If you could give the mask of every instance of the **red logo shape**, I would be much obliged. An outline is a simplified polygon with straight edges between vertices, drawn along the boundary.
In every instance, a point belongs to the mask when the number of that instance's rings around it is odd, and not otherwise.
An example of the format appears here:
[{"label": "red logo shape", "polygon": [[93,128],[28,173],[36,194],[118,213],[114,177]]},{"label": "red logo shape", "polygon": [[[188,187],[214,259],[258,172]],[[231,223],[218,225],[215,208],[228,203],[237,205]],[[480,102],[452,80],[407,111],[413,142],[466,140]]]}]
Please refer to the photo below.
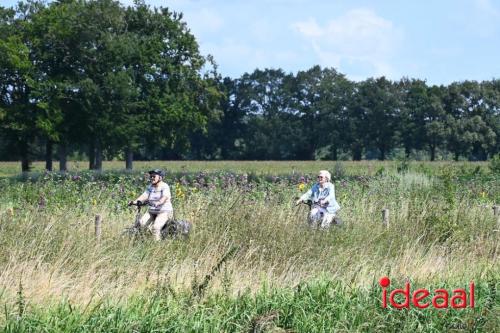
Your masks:
[{"label": "red logo shape", "polygon": [[[454,289],[451,293],[444,289],[437,289],[432,293],[426,289],[418,289],[411,293],[411,285],[408,280],[405,284],[404,289],[395,289],[390,292],[389,297],[389,302],[392,307],[399,309],[405,308],[409,309],[412,305],[423,310],[431,305],[437,309],[441,309],[451,307],[456,309],[458,308],[475,307],[475,286],[472,280],[469,285],[469,290],[463,289]],[[387,298],[387,287],[389,287],[391,282],[387,276],[380,278],[379,283],[382,288],[382,307],[386,309],[388,305]],[[402,303],[396,302],[396,295],[401,295],[398,300],[405,299]],[[425,302],[426,297],[431,297],[430,302]]]},{"label": "red logo shape", "polygon": [[381,287],[385,288],[389,286],[390,284],[390,279],[387,277],[383,277],[379,280],[379,285],[380,283]]}]

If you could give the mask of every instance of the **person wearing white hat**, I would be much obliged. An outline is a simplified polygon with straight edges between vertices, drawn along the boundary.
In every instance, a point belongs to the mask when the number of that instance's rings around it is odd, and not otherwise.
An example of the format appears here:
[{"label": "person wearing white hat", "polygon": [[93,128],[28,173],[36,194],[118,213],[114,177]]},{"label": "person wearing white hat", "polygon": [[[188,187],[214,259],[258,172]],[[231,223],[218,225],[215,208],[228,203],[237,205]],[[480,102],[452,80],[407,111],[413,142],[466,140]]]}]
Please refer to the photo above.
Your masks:
[{"label": "person wearing white hat", "polygon": [[340,206],[337,202],[335,196],[335,190],[334,186],[331,182],[331,174],[326,170],[320,170],[318,176],[318,182],[314,184],[310,190],[305,193],[297,200],[296,204],[300,204],[302,202],[311,201],[312,203],[311,210],[309,214],[309,223],[312,227],[318,225],[322,228],[328,228],[334,220],[336,213],[340,208]]}]

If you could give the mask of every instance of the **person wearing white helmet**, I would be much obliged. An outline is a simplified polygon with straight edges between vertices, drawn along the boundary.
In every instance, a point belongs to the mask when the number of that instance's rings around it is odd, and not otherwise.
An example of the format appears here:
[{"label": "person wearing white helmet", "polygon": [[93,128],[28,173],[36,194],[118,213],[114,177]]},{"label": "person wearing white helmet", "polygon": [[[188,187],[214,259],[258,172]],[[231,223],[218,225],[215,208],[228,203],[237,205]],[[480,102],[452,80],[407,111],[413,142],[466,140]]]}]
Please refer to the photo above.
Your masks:
[{"label": "person wearing white helmet", "polygon": [[321,170],[317,176],[318,182],[313,185],[311,189],[304,194],[297,200],[296,205],[302,202],[311,201],[312,203],[311,210],[309,214],[309,223],[312,227],[318,225],[322,228],[328,228],[334,220],[336,213],[340,208],[340,207],[335,198],[335,190],[334,186],[331,182],[331,174],[326,170]]},{"label": "person wearing white helmet", "polygon": [[148,202],[149,206],[148,211],[144,214],[140,220],[139,227],[146,227],[152,224],[152,231],[156,240],[161,240],[161,230],[168,220],[173,219],[173,208],[171,202],[171,194],[169,186],[163,180],[165,174],[163,170],[155,169],[148,172],[149,174],[151,183],[143,193],[135,200],[130,202],[129,204],[137,204],[137,202]]}]

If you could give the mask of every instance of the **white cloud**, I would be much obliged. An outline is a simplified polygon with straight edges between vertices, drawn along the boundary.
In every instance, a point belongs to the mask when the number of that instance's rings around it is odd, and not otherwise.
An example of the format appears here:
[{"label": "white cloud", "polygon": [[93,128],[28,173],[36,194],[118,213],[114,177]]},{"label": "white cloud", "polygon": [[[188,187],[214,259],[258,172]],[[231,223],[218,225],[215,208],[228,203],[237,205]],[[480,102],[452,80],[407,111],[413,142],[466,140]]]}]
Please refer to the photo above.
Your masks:
[{"label": "white cloud", "polygon": [[[183,12],[183,20],[187,22],[190,29],[196,34],[201,34],[205,32],[217,32],[224,26],[224,21],[219,13],[211,8],[201,7],[201,5],[209,5],[209,3],[205,3],[201,1],[189,0],[171,0],[167,1],[161,0],[147,0],[146,3],[152,7],[166,7],[173,11]],[[120,0],[121,3],[125,5],[133,5],[133,0]]]},{"label": "white cloud", "polygon": [[196,35],[200,35],[207,32],[213,33],[218,31],[224,26],[224,21],[220,15],[220,14],[213,10],[205,8],[194,11],[185,11],[184,14],[189,27],[191,28]]},{"label": "white cloud", "polygon": [[369,68],[370,73],[363,73],[366,77],[371,75],[378,76],[385,75],[390,77],[396,75],[389,63],[402,36],[402,34],[391,22],[377,15],[371,10],[362,8],[351,10],[341,17],[332,20],[322,26],[313,18],[295,23],[291,26],[309,43],[322,65],[335,67],[341,70],[345,67],[352,67]]},{"label": "white cloud", "polygon": [[297,53],[287,50],[276,51],[265,47],[256,47],[244,42],[229,38],[226,38],[216,43],[202,43],[201,48],[204,53],[210,53],[214,55],[217,63],[223,65],[224,72],[234,76],[238,76],[242,75],[244,71],[251,72],[257,68],[282,68],[291,63],[299,61],[300,59]]},{"label": "white cloud", "polygon": [[312,17],[307,20],[308,21],[298,22],[293,25],[303,36],[308,37],[319,37],[323,34],[323,30]]}]

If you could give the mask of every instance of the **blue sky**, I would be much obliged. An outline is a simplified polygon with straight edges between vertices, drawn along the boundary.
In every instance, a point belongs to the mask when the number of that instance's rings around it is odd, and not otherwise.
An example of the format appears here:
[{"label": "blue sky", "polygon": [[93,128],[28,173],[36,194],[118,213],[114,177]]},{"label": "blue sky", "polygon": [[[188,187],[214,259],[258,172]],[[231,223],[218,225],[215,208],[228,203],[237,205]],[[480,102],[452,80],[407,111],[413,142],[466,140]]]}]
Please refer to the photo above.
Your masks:
[{"label": "blue sky", "polygon": [[[212,54],[219,66],[219,71],[225,76],[238,77],[257,68],[281,68],[288,72],[308,69],[317,64],[326,67],[334,67],[354,80],[361,80],[371,77],[385,76],[391,79],[399,79],[404,76],[423,79],[432,84],[448,84],[454,81],[500,79],[500,0],[434,0],[406,1],[386,0],[370,1],[356,0],[346,1],[292,0],[235,0],[231,1],[213,0],[145,0],[152,6],[162,6],[184,13],[185,20],[197,39],[204,54]],[[12,5],[15,0],[0,0],[1,5]],[[121,0],[125,4],[131,4],[133,0]]]}]

